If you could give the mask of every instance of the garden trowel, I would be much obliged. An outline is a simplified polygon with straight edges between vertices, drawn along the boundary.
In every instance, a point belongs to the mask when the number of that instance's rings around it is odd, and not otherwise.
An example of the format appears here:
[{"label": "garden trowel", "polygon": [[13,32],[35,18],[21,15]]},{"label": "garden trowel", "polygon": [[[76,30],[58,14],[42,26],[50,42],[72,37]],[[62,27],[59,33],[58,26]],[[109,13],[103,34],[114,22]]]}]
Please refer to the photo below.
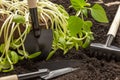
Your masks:
[{"label": "garden trowel", "polygon": [[27,80],[32,78],[36,79],[34,78],[39,77],[39,80],[47,80],[52,79],[59,76],[72,72],[79,69],[80,68],[65,67],[67,68],[63,68],[55,70],[49,71],[49,69],[39,69],[39,71],[29,73],[16,75],[17,74],[8,76],[0,77],[0,80],[26,80],[27,78]]},{"label": "garden trowel", "polygon": [[50,80],[54,78],[58,77],[62,75],[68,74],[69,73],[80,69],[81,68],[77,66],[81,65],[81,61],[79,60],[59,60],[57,61],[49,61],[42,63],[38,63],[40,64],[36,63],[39,64],[36,66],[40,68],[39,69],[38,71],[22,74],[18,74],[17,76],[17,74],[6,76],[0,77],[0,80],[49,80],[50,78]]},{"label": "garden trowel", "polygon": [[[93,43],[90,45],[91,47],[96,53],[92,53],[94,52],[90,53],[90,56],[93,56],[101,59],[102,58],[106,58],[104,59],[109,60],[113,59],[117,61],[120,61],[120,48],[115,46],[112,46],[111,44],[113,40],[116,35],[117,31],[119,27],[120,21],[120,4],[119,6],[114,19],[108,32],[108,36],[107,40],[105,44],[95,43]],[[98,51],[100,52],[97,52]],[[101,52],[103,53],[100,53]]]},{"label": "garden trowel", "polygon": [[49,53],[51,49],[53,40],[53,34],[51,29],[44,29],[39,26],[38,16],[37,11],[37,3],[36,5],[37,0],[28,0],[28,4],[31,17],[32,25],[33,28],[27,36],[26,39],[24,43],[25,49],[28,53],[33,54],[31,53],[42,52],[41,56],[40,54],[40,59],[45,59]]}]

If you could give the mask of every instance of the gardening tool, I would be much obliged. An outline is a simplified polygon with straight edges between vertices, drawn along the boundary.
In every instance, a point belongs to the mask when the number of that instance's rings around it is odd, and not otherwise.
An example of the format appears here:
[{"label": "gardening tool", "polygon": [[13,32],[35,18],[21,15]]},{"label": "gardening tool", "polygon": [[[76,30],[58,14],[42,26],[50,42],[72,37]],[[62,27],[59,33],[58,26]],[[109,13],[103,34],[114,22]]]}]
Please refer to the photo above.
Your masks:
[{"label": "gardening tool", "polygon": [[[108,36],[107,40],[105,44],[96,43],[92,43],[91,42],[90,47],[96,51],[96,53],[92,53],[94,52],[90,53],[90,56],[92,56],[96,57],[100,59],[104,57],[107,61],[108,60],[115,59],[116,61],[120,61],[120,48],[116,47],[117,46],[112,46],[111,44],[113,40],[116,35],[120,22],[120,4],[119,6],[115,16],[110,28],[107,35],[108,35]],[[100,53],[101,51],[105,51],[107,53]],[[97,54],[97,49],[99,51]]]},{"label": "gardening tool", "polygon": [[22,80],[29,79],[37,77],[41,77],[40,78],[39,80],[43,80],[42,79],[46,80],[50,79],[63,75],[71,72],[79,69],[80,68],[65,67],[67,68],[62,68],[57,70],[49,71],[49,69],[41,69],[38,71],[24,74],[17,75],[13,75],[2,77],[0,77],[0,80]]},{"label": "gardening tool", "polygon": [[52,46],[53,38],[53,34],[51,29],[44,29],[39,26],[38,18],[37,9],[37,3],[36,5],[37,0],[28,0],[28,4],[31,17],[33,30],[31,31],[30,32],[27,36],[25,41],[24,44],[26,51],[31,54],[36,52],[40,52],[41,50],[42,54],[39,56],[43,59],[45,59],[50,51]]}]

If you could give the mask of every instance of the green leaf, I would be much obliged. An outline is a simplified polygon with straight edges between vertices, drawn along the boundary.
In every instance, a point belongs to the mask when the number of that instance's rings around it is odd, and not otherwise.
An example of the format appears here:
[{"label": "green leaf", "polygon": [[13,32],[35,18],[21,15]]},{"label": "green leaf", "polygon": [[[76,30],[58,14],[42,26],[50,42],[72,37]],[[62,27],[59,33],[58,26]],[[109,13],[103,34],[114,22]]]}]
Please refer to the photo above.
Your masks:
[{"label": "green leaf", "polygon": [[65,41],[64,37],[59,37],[59,42],[63,44],[65,44]]},{"label": "green leaf", "polygon": [[19,60],[22,60],[26,57],[23,56],[18,56]]},{"label": "green leaf", "polygon": [[5,47],[5,44],[1,44],[0,47],[0,51],[2,54]]},{"label": "green leaf", "polygon": [[78,11],[78,9],[79,11],[82,7],[83,9],[86,4],[86,1],[84,0],[70,0],[73,8]]},{"label": "green leaf", "polygon": [[104,9],[101,5],[97,4],[96,4],[89,10],[91,10],[91,14],[94,19],[99,22],[109,23],[107,22],[109,22]]},{"label": "green leaf", "polygon": [[69,48],[66,48],[63,53],[64,56],[67,52],[68,52]]},{"label": "green leaf", "polygon": [[[10,65],[9,68],[3,68],[2,72],[9,72],[13,70],[14,68],[14,66],[8,62],[9,63],[5,63],[5,65],[9,65],[8,64]],[[5,66],[4,65],[4,67],[5,67]]]},{"label": "green leaf", "polygon": [[13,20],[13,22],[18,23],[25,23],[25,17],[21,15],[14,15]]},{"label": "green leaf", "polygon": [[53,56],[57,49],[52,51],[51,51],[46,59],[47,60],[48,60]]},{"label": "green leaf", "polygon": [[94,37],[92,32],[90,32],[88,33],[88,37],[90,40],[94,40]]},{"label": "green leaf", "polygon": [[86,39],[83,45],[82,44],[82,48],[87,48],[89,45],[91,41],[89,38],[86,38]]},{"label": "green leaf", "polygon": [[68,20],[68,27],[72,36],[76,36],[76,33],[77,35],[80,31],[81,33],[81,29],[83,25],[83,23],[82,19],[78,18],[80,17],[75,16],[71,16]]},{"label": "green leaf", "polygon": [[82,9],[83,14],[87,17],[88,17],[88,13],[87,8],[83,8],[85,9]]},{"label": "green leaf", "polygon": [[59,36],[58,31],[54,31],[53,34],[54,34],[54,38],[55,42],[58,42],[56,40],[60,39],[59,38]]},{"label": "green leaf", "polygon": [[92,23],[91,21],[84,21],[83,30],[89,32],[91,32],[91,28],[93,24]]},{"label": "green leaf", "polygon": [[23,55],[27,54],[25,55],[28,55],[28,52],[18,49],[17,48],[18,53],[23,56]]},{"label": "green leaf", "polygon": [[40,55],[41,53],[42,52],[37,52],[35,53],[34,53],[28,56],[29,59],[31,59],[36,57]]},{"label": "green leaf", "polygon": [[18,62],[19,58],[16,52],[14,51],[10,51],[11,57],[12,62],[15,64]]},{"label": "green leaf", "polygon": [[66,45],[72,45],[74,43],[69,41],[68,41],[67,40]]},{"label": "green leaf", "polygon": [[[0,62],[0,71],[4,72],[8,72],[12,70],[14,68],[11,69],[12,64],[10,64],[6,58],[3,58],[3,61]],[[9,69],[10,69],[10,70],[9,71]]]}]

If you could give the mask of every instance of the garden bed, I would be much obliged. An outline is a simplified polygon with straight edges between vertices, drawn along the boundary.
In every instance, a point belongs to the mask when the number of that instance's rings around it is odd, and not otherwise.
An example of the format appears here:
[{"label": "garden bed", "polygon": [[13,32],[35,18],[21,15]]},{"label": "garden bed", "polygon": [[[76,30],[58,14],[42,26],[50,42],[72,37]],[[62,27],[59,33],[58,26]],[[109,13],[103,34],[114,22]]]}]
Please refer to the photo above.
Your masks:
[{"label": "garden bed", "polygon": [[[104,60],[99,60],[95,58],[91,58],[86,55],[88,53],[90,53],[89,47],[86,49],[81,49],[77,51],[74,48],[69,51],[68,54],[64,55],[63,56],[63,52],[60,50],[58,50],[55,54],[49,61],[69,60],[79,60],[79,64],[77,65],[80,69],[76,71],[59,77],[52,80],[120,80],[120,62],[116,62],[113,60],[109,62],[108,62],[103,59]],[[110,22],[106,24],[104,23],[99,23],[95,21],[91,18],[89,19],[93,21],[93,25],[92,30],[93,31],[95,40],[92,42],[103,43],[103,45],[106,41],[107,36],[106,35],[112,22],[119,4],[120,4],[120,1],[118,0],[104,0],[101,2],[102,0],[96,1],[98,0],[89,0],[90,3],[98,2],[99,3],[103,6],[107,14],[109,21]],[[37,71],[40,67],[42,63],[46,63],[46,61],[42,61],[36,60],[38,61],[32,60],[25,60],[15,65],[15,69],[12,71],[8,73],[0,73],[0,76],[2,76],[14,74],[20,74],[35,71]],[[51,0],[52,2],[63,5],[65,8],[71,15],[74,14],[74,10],[67,8],[71,5],[70,4],[69,0]],[[118,47],[120,47],[120,27],[117,34],[117,35],[112,44]],[[38,80],[36,79],[31,79],[34,80]]]}]

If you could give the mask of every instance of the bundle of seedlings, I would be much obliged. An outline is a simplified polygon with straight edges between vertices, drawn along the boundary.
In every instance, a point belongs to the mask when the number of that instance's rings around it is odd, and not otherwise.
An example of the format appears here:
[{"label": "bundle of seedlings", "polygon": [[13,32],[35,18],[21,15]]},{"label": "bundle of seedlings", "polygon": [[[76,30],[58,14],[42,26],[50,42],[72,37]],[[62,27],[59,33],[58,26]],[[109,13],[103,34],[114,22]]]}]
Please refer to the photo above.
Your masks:
[{"label": "bundle of seedlings", "polygon": [[[23,60],[24,58],[28,59],[35,58],[35,57],[40,55],[41,52],[38,52],[30,54],[26,51],[24,46],[24,42],[28,33],[32,30],[31,23],[31,19],[29,17],[29,11],[28,7],[27,2],[26,0],[21,1],[17,0],[10,0],[12,1],[6,0],[0,0],[0,71],[5,72],[6,72],[10,71],[14,69],[14,64],[18,63],[19,60]],[[41,24],[42,23],[46,25],[42,26],[46,28],[46,29],[51,28],[53,29],[54,27],[59,28],[58,26],[60,26],[60,28],[65,28],[64,22],[65,23],[66,23],[68,18],[68,14],[67,13],[64,9],[64,8],[47,0],[41,0],[37,2],[38,12],[38,18]]]}]

